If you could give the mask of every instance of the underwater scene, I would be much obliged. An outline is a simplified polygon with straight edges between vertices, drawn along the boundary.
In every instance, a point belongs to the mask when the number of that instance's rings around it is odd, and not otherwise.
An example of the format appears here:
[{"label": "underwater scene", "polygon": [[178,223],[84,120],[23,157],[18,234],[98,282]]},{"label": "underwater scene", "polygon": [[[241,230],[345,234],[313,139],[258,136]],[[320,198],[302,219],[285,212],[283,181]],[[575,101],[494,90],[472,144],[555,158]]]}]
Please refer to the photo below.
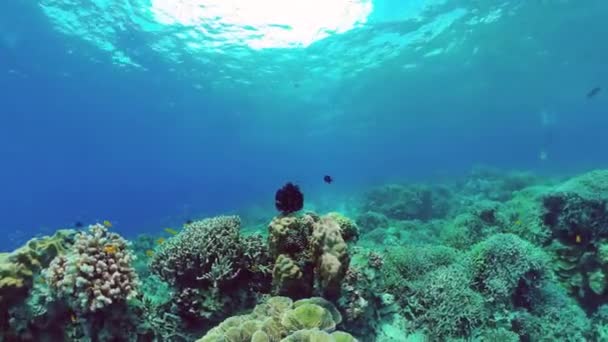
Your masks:
[{"label": "underwater scene", "polygon": [[608,45],[608,0],[1,0],[0,13],[0,342],[140,342],[223,342],[608,341]]}]

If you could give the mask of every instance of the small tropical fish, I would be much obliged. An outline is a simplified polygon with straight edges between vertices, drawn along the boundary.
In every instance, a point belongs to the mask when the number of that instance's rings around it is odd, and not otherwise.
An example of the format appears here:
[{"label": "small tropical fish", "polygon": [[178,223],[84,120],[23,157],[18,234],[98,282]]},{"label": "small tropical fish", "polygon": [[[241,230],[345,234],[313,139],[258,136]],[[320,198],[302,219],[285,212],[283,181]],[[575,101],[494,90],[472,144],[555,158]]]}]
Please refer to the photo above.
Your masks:
[{"label": "small tropical fish", "polygon": [[145,251],[146,256],[149,257],[153,257],[154,253],[154,251],[149,249]]},{"label": "small tropical fish", "polygon": [[77,317],[73,314],[71,314],[70,318],[72,323],[75,323],[77,321]]},{"label": "small tropical fish", "polygon": [[519,220],[515,221],[516,226],[517,225],[521,225],[522,224],[521,220],[517,219]]},{"label": "small tropical fish", "polygon": [[110,221],[106,220],[105,221],[104,219],[103,224],[106,228],[110,228],[112,227],[112,223]]},{"label": "small tropical fish", "polygon": [[333,178],[329,175],[325,175],[324,178],[323,177],[325,183],[331,184],[333,182]]},{"label": "small tropical fish", "polygon": [[582,242],[582,238],[581,235],[577,234],[575,238],[576,243],[580,243]]},{"label": "small tropical fish", "polygon": [[172,228],[165,228],[164,231],[169,234],[172,235],[177,235],[178,233],[179,232]]},{"label": "small tropical fish", "polygon": [[601,87],[598,86],[590,90],[587,95],[587,98],[590,99],[596,96],[601,91]]},{"label": "small tropical fish", "polygon": [[104,252],[108,254],[115,254],[117,251],[117,249],[115,245],[110,244],[105,246],[104,247]]},{"label": "small tropical fish", "polygon": [[84,226],[82,222],[78,221],[77,220],[74,224],[74,227],[77,228],[82,228]]},{"label": "small tropical fish", "polygon": [[157,238],[156,243],[160,245],[161,244],[165,242],[165,239],[161,237],[161,238],[158,239]]},{"label": "small tropical fish", "polygon": [[185,222],[186,225],[192,224],[193,222],[193,220],[189,219],[188,218]]}]

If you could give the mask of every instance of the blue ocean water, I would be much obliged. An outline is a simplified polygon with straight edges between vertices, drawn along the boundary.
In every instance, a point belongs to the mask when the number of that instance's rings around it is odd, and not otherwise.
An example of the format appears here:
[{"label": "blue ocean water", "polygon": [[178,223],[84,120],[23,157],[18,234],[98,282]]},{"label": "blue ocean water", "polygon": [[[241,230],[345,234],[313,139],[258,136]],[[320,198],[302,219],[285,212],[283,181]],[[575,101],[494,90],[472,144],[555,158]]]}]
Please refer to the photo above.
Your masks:
[{"label": "blue ocean water", "polygon": [[[479,164],[553,174],[570,173],[607,166],[608,50],[603,43],[608,35],[608,3],[600,0],[510,1],[375,1],[298,2],[249,1],[73,0],[5,0],[0,5],[0,224],[7,237],[0,241],[0,250],[10,250],[34,235],[48,233],[79,221],[87,223],[111,219],[117,231],[128,236],[179,224],[187,219],[221,213],[273,210],[274,191],[288,180],[300,184],[309,203],[337,203],[357,190],[396,179],[410,180],[457,177]],[[337,179],[330,187],[321,181],[326,173]],[[595,97],[586,96],[595,87],[603,88]]]}]

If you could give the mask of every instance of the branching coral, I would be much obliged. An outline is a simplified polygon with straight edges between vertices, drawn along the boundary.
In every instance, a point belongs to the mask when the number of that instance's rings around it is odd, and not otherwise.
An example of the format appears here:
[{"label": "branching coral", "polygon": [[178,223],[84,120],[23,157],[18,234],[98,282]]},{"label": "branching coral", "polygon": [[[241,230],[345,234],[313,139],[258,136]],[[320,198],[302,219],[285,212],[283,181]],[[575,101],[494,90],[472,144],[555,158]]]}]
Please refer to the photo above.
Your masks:
[{"label": "branching coral", "polygon": [[240,218],[236,216],[221,216],[194,222],[185,226],[183,230],[160,246],[150,262],[151,271],[169,283],[176,289],[174,298],[175,310],[192,325],[199,325],[201,320],[215,321],[246,305],[260,293],[269,293],[271,278],[271,259],[264,241],[258,235],[248,236],[241,236],[239,231],[240,225]]},{"label": "branching coral", "polygon": [[230,317],[217,326],[208,331],[206,335],[196,342],[210,342],[231,341],[235,342],[264,341],[268,342],[309,341],[348,342],[356,342],[356,339],[347,333],[335,330],[337,324],[341,323],[341,317],[334,305],[322,298],[311,298],[294,302],[286,297],[272,297],[257,306],[250,314]]},{"label": "branching coral", "polygon": [[64,299],[73,310],[83,313],[93,312],[105,308],[115,302],[122,302],[136,295],[139,282],[132,265],[134,257],[127,247],[127,241],[114,232],[108,232],[107,228],[100,224],[90,225],[87,232],[81,232],[76,235],[75,243],[66,254],[57,256],[45,272],[45,276],[54,296]]}]

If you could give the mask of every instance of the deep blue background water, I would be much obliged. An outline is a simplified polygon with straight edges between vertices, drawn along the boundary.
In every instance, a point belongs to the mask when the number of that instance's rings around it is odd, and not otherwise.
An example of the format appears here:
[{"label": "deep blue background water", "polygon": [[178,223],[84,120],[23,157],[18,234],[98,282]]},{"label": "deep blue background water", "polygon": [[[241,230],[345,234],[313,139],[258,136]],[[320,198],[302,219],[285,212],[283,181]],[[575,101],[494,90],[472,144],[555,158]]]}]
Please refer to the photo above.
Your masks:
[{"label": "deep blue background water", "polygon": [[[11,0],[0,5],[0,121],[0,225],[7,238],[0,240],[0,250],[8,250],[31,236],[81,221],[85,223],[108,219],[115,222],[116,230],[129,236],[146,231],[154,232],[188,218],[236,212],[255,204],[272,215],[274,191],[286,181],[298,182],[311,202],[334,195],[338,197],[387,181],[455,177],[466,173],[476,163],[508,169],[523,169],[543,173],[573,173],[608,165],[608,69],[608,50],[600,43],[608,34],[605,23],[608,7],[592,0],[575,13],[572,8],[553,15],[545,13],[543,22],[529,19],[542,17],[533,10],[490,27],[476,34],[477,44],[489,47],[465,67],[457,55],[440,57],[434,66],[418,71],[413,82],[394,72],[390,65],[340,85],[331,101],[341,102],[346,115],[321,134],[311,134],[310,116],[307,107],[284,109],[276,102],[277,111],[259,116],[248,97],[219,97],[196,91],[169,72],[168,62],[152,54],[143,56],[149,71],[121,69],[104,61],[93,64],[88,57],[101,53],[89,45],[56,32],[34,4]],[[530,51],[520,39],[524,32],[533,32],[555,57],[551,64]],[[541,126],[540,111],[553,111],[557,121],[549,126]],[[593,99],[586,99],[586,92],[598,85],[606,88]],[[337,181],[329,187],[321,178],[329,172]],[[539,159],[540,148],[545,147],[549,157],[545,162]]]}]

